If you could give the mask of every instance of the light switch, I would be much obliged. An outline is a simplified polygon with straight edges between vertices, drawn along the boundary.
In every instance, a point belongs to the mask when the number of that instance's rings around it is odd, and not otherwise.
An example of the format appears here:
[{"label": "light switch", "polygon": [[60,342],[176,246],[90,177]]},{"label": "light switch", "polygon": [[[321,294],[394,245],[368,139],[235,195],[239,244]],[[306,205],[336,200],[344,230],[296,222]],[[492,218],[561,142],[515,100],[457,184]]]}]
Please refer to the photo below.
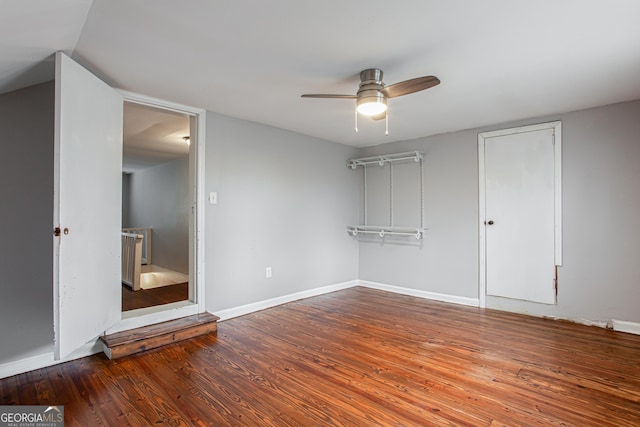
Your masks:
[{"label": "light switch", "polygon": [[210,192],[209,195],[209,203],[212,204],[217,204],[217,192]]}]

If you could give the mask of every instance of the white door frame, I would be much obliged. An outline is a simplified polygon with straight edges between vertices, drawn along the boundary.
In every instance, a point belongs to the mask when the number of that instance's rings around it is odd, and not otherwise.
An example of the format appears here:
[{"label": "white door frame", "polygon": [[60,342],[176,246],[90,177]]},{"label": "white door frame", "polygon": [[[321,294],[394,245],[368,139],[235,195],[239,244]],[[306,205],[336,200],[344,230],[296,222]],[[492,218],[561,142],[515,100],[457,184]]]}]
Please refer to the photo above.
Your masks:
[{"label": "white door frame", "polygon": [[205,239],[204,208],[205,204],[204,175],[204,168],[206,132],[206,110],[170,102],[123,90],[119,90],[123,97],[125,102],[130,102],[176,112],[196,118],[196,138],[191,140],[191,144],[195,146],[195,187],[194,191],[196,207],[194,224],[195,228],[190,245],[195,244],[194,259],[190,261],[194,267],[195,277],[189,278],[195,282],[195,303],[185,301],[169,304],[156,308],[136,310],[133,316],[124,314],[121,321],[105,332],[112,333],[201,313],[205,311],[205,274],[204,269]]},{"label": "white door frame", "polygon": [[561,121],[555,121],[540,124],[480,133],[478,135],[478,162],[479,184],[479,216],[478,220],[479,240],[479,278],[478,295],[480,307],[486,307],[486,229],[485,225],[486,217],[485,166],[485,143],[487,139],[500,136],[551,129],[554,137],[554,244],[555,251],[554,258],[556,266],[562,266],[562,148],[562,142]]}]

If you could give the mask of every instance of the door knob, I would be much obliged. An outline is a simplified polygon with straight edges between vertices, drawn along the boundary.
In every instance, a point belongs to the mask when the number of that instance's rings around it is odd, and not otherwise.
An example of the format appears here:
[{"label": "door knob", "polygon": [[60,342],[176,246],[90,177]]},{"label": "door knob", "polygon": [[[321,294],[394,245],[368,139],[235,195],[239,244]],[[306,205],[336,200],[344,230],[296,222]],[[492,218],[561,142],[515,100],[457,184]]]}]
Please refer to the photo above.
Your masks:
[{"label": "door knob", "polygon": [[485,221],[485,224],[488,225],[493,225],[494,223],[494,221],[492,220],[488,220],[490,221]]},{"label": "door knob", "polygon": [[69,233],[69,228],[64,228],[63,232],[60,228],[61,227],[55,227],[54,230],[54,236],[58,237],[61,236],[61,232],[65,233],[64,234],[64,235],[68,235]]}]

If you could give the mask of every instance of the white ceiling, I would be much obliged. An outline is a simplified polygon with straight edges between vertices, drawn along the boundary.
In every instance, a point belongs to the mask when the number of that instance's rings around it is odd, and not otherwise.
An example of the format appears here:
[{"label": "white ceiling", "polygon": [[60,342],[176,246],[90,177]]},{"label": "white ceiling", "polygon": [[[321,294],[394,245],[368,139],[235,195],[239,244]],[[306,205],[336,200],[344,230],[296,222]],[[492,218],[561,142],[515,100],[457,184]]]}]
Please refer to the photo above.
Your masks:
[{"label": "white ceiling", "polygon": [[[57,49],[73,53],[74,58],[113,86],[147,95],[350,145],[366,146],[631,100],[640,98],[640,0],[451,0],[447,1],[429,0],[326,0],[317,2],[294,0],[204,0],[196,1],[144,0],[55,0],[0,0],[0,89],[4,90]],[[443,83],[433,89],[390,100],[390,136],[384,137],[384,122],[361,118],[357,135],[353,130],[353,100],[300,99],[302,93],[356,93],[359,70],[373,67],[383,68],[387,84],[423,75],[436,75]]]}]

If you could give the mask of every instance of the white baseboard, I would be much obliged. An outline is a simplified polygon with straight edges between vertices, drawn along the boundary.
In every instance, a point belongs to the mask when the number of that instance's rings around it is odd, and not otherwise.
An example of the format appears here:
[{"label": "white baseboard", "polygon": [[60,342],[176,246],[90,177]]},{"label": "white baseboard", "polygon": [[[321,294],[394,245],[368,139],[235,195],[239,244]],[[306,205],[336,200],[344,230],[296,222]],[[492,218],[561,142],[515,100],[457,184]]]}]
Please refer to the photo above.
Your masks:
[{"label": "white baseboard", "polygon": [[478,307],[479,305],[479,298],[474,298],[462,297],[453,295],[436,293],[408,288],[400,287],[368,281],[358,280],[358,285],[371,288],[421,298],[457,304]]},{"label": "white baseboard", "polygon": [[612,322],[613,329],[616,331],[624,332],[633,334],[640,335],[640,323],[627,321],[617,320],[613,319]]},{"label": "white baseboard", "polygon": [[4,378],[52,365],[54,361],[53,352],[40,355],[34,356],[0,365],[0,378]]},{"label": "white baseboard", "polygon": [[269,308],[298,300],[324,294],[349,288],[357,285],[357,280],[335,284],[322,287],[274,298],[218,311],[213,311],[216,316],[220,317],[220,321],[226,320]]},{"label": "white baseboard", "polygon": [[4,378],[23,373],[43,368],[57,364],[93,355],[102,352],[102,347],[97,339],[88,342],[69,356],[61,360],[55,360],[53,351],[42,354],[11,362],[0,364],[0,378]]},{"label": "white baseboard", "polygon": [[[592,326],[607,329],[612,329],[609,322],[600,320],[595,320],[576,318],[571,318],[559,316],[553,316],[541,314],[532,313],[528,312],[515,312],[529,316],[541,318],[556,321],[563,321],[588,326]],[[500,308],[494,308],[497,310],[508,311]]]}]

